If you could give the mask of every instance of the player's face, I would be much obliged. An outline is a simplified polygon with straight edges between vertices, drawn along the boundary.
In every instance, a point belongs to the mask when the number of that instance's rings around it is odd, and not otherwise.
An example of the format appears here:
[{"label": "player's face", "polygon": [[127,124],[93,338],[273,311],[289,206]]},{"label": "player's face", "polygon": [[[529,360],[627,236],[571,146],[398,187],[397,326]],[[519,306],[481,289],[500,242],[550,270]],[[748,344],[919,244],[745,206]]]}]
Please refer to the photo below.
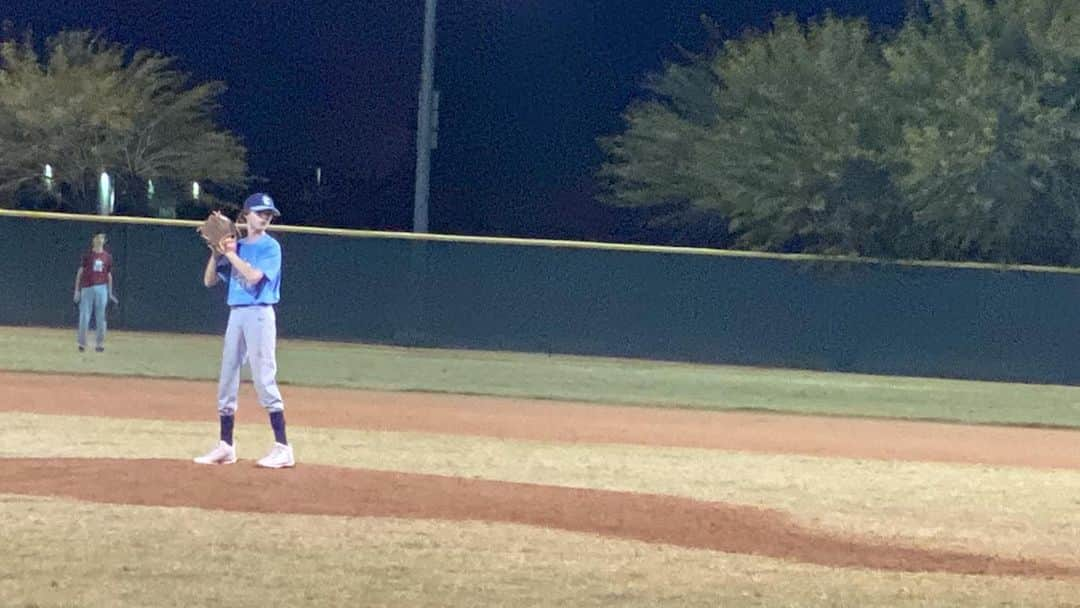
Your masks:
[{"label": "player's face", "polygon": [[92,239],[92,245],[99,248],[104,246],[106,239],[105,235],[101,234],[97,234]]},{"label": "player's face", "polygon": [[274,216],[272,211],[266,210],[262,211],[252,211],[247,214],[247,219],[249,226],[259,229],[265,229],[272,221]]}]

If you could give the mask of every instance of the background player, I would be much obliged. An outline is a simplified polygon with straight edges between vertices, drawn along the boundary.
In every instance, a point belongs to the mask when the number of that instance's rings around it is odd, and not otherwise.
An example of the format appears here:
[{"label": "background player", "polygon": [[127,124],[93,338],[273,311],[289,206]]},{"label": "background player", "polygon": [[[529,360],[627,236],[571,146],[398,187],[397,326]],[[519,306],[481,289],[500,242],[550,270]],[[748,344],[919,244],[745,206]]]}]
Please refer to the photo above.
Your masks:
[{"label": "background player", "polygon": [[91,248],[82,255],[75,279],[73,301],[79,305],[78,318],[77,343],[79,352],[86,351],[86,337],[92,313],[96,329],[96,352],[103,352],[107,328],[106,309],[109,301],[118,304],[113,287],[112,267],[113,261],[111,254],[104,249],[107,236],[103,233],[95,233],[91,239]]}]

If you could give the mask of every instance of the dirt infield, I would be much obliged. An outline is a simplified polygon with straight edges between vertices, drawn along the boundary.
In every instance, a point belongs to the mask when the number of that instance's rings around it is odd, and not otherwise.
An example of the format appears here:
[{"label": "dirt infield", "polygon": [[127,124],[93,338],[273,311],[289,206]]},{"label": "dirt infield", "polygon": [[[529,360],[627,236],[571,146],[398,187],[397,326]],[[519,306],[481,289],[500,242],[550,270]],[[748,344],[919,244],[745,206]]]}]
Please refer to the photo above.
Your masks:
[{"label": "dirt infield", "polygon": [[[319,427],[454,434],[558,442],[609,443],[715,449],[837,457],[981,464],[997,466],[1080,469],[1080,434],[1076,431],[843,418],[642,408],[461,395],[342,390],[289,386],[286,391],[289,424]],[[216,419],[215,386],[206,382],[18,373],[0,372],[0,386],[4,387],[0,410],[63,415],[91,415],[122,418],[186,421],[207,421]],[[258,419],[250,386],[245,386],[238,421]]]},{"label": "dirt infield", "polygon": [[[228,467],[203,467],[171,460],[37,459],[0,459],[0,493],[68,497],[97,502],[168,506],[191,506],[221,510],[510,522],[691,547],[766,556],[823,565],[890,570],[1080,578],[1080,570],[1052,563],[892,545],[872,539],[842,538],[796,525],[787,514],[773,510],[663,496],[307,465],[291,471],[261,471],[245,463]],[[732,413],[717,413],[613,407],[466,396],[351,391],[288,387],[290,425],[475,435],[548,441],[618,443],[921,461],[935,461],[1046,468],[1080,468],[1080,433],[1065,431]],[[187,421],[214,420],[213,385],[202,382],[0,373],[0,411]]]},{"label": "dirt infield", "polygon": [[832,537],[796,526],[785,514],[771,510],[673,497],[412,474],[371,471],[312,465],[285,472],[260,470],[249,464],[206,468],[170,460],[47,459],[0,459],[0,492],[34,495],[56,495],[97,502],[159,506],[190,506],[233,511],[488,521],[525,524],[675,545],[773,557],[828,566],[970,574],[1049,576],[1080,576],[1080,570],[1052,564],[951,552],[940,552]]}]

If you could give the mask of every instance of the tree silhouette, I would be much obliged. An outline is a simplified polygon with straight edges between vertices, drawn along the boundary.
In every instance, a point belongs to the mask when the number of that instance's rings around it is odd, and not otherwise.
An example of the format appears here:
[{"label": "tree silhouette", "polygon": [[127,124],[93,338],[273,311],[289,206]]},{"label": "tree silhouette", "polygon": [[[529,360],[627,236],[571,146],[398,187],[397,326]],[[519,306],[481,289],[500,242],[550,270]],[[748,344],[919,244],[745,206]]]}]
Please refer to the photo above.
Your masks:
[{"label": "tree silhouette", "polygon": [[102,171],[109,171],[116,185],[118,203],[131,213],[145,214],[147,182],[185,184],[198,180],[205,188],[238,188],[246,182],[246,149],[236,136],[215,126],[214,116],[224,85],[218,81],[191,85],[188,75],[173,68],[174,59],[149,50],[131,51],[90,31],[63,31],[46,40],[44,57],[39,55],[29,32],[18,39],[9,37],[0,44],[0,195],[46,186],[41,177],[45,164],[53,167],[54,182],[48,192],[56,198],[68,193],[67,207],[81,211],[93,210],[98,177]]}]

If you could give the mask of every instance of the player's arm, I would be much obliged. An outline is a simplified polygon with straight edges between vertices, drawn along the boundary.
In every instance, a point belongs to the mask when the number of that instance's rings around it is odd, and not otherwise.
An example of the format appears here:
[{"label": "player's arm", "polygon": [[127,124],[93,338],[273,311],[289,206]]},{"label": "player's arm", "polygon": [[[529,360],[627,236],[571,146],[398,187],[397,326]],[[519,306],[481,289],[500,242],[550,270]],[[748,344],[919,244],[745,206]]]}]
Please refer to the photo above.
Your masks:
[{"label": "player's arm", "polygon": [[245,282],[248,286],[253,286],[258,284],[264,277],[263,271],[255,267],[238,256],[235,251],[226,250],[224,256],[242,277]]},{"label": "player's arm", "polygon": [[237,253],[237,245],[235,237],[229,236],[222,239],[219,247],[222,252],[222,254],[240,275],[247,286],[252,287],[258,284],[264,279],[265,275],[263,270],[251,264],[242,258]]},{"label": "player's arm", "polygon": [[80,287],[81,279],[83,271],[83,267],[80,265],[77,272],[75,279],[74,286],[73,299],[77,302],[80,296]]},{"label": "player's arm", "polygon": [[115,295],[114,290],[113,276],[111,271],[107,274],[108,284],[108,299],[114,303],[118,303],[118,299]]},{"label": "player's arm", "polygon": [[204,284],[207,288],[215,286],[220,282],[220,278],[218,272],[219,255],[215,252],[212,251],[209,258],[206,266],[204,270],[204,275],[203,280]]}]

